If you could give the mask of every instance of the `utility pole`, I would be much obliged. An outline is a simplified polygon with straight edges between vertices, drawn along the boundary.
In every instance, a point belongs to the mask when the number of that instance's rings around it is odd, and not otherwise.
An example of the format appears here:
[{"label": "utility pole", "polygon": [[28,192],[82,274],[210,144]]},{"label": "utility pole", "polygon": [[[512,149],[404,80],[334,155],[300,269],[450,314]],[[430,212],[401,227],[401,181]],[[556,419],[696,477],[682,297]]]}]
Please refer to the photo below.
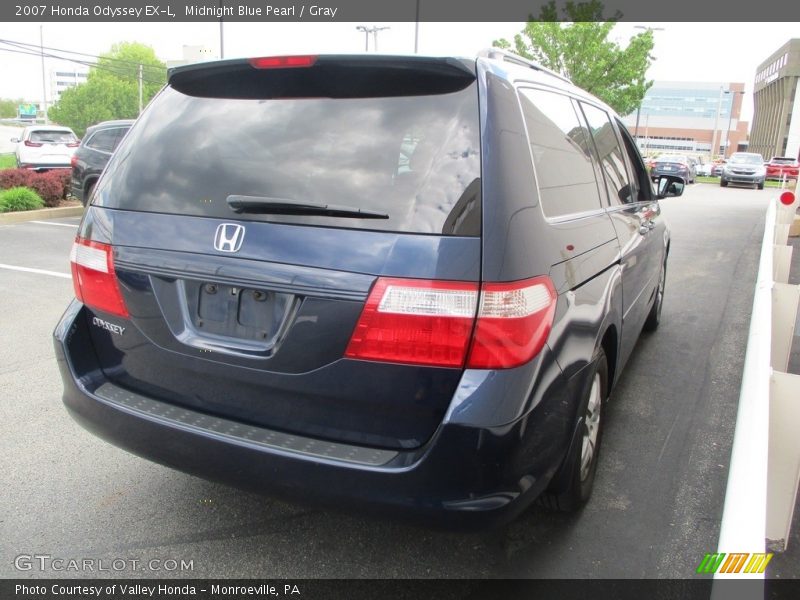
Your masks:
[{"label": "utility pole", "polygon": [[368,52],[369,50],[369,29],[366,27],[362,25],[356,27],[357,30],[365,33],[365,51]]},{"label": "utility pole", "polygon": [[142,111],[143,105],[143,65],[139,63],[138,70],[138,93],[139,111],[139,115]]},{"label": "utility pole", "polygon": [[[223,19],[220,15],[219,21],[219,35],[220,55],[220,59],[224,59],[224,48],[223,25]],[[218,6],[220,7],[220,14],[224,11],[222,11],[223,1],[219,0]]]},{"label": "utility pole", "polygon": [[46,86],[45,65],[44,57],[43,34],[43,27],[44,26],[40,25],[40,47],[41,57],[42,79],[42,87],[43,97],[42,108],[44,119],[44,123],[48,125],[47,104]]},{"label": "utility pole", "polygon": [[420,0],[416,0],[415,25],[414,51],[416,55],[418,52],[419,24],[420,18]]}]

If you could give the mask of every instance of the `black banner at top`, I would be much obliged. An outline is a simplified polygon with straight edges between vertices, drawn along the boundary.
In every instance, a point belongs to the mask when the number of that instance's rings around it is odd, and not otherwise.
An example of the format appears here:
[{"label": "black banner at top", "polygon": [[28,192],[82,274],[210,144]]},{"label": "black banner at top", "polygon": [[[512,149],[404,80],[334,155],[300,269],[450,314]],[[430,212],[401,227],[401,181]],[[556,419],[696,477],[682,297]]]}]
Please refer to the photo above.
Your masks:
[{"label": "black banner at top", "polygon": [[[230,21],[293,22],[339,22],[362,21],[397,22],[479,22],[527,21],[530,15],[538,18],[549,0],[499,0],[466,2],[454,0],[318,0],[312,3],[301,0],[216,0],[203,1],[181,0],[124,0],[120,2],[81,0],[12,0],[0,4],[0,20],[10,22],[193,22],[224,20]],[[673,0],[652,2],[641,0],[594,0],[601,8],[602,19],[588,18],[579,20],[609,20],[656,22],[704,21],[709,22],[781,22],[800,21],[800,3],[783,0],[760,0],[756,3],[684,0]],[[554,0],[555,20],[571,20],[563,10],[569,0]],[[586,14],[597,15],[587,10]]]}]

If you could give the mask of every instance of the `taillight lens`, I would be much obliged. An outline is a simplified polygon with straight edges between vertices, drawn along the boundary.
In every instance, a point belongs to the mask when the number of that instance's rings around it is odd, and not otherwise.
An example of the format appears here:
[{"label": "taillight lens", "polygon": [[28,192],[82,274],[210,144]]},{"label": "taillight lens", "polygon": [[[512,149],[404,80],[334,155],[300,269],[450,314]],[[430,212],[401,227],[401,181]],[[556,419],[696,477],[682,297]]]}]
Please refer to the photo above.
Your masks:
[{"label": "taillight lens", "polygon": [[556,291],[549,277],[544,276],[512,283],[486,283],[482,285],[481,298],[476,327],[467,363],[467,368],[486,369],[498,369],[515,367],[526,363],[539,353],[547,340],[553,323],[557,297]]},{"label": "taillight lens", "polygon": [[34,142],[33,142],[29,140],[24,140],[24,145],[28,147],[42,147],[44,143]]},{"label": "taillight lens", "polygon": [[125,318],[129,315],[120,291],[118,282],[114,268],[112,247],[110,245],[77,237],[72,247],[70,258],[73,282],[76,298],[88,306]]},{"label": "taillight lens", "polygon": [[80,145],[80,141],[74,141],[76,142],[66,143],[67,147],[79,147]]},{"label": "taillight lens", "polygon": [[313,66],[316,62],[318,57],[315,55],[300,55],[298,56],[257,57],[249,59],[250,65],[255,68],[260,69],[293,68]]},{"label": "taillight lens", "polygon": [[517,282],[484,284],[480,289],[473,283],[386,278],[379,278],[371,291],[345,353],[347,358],[430,366],[499,369],[515,367],[527,362],[540,352],[550,332],[555,308],[556,294],[552,284],[547,276]]},{"label": "taillight lens", "polygon": [[73,155],[70,161],[71,167],[75,167],[76,166],[78,161],[78,157],[75,155]]},{"label": "taillight lens", "polygon": [[380,278],[373,287],[352,336],[345,354],[348,358],[448,367],[459,367],[463,365],[473,326],[478,302],[478,285],[473,283]]}]

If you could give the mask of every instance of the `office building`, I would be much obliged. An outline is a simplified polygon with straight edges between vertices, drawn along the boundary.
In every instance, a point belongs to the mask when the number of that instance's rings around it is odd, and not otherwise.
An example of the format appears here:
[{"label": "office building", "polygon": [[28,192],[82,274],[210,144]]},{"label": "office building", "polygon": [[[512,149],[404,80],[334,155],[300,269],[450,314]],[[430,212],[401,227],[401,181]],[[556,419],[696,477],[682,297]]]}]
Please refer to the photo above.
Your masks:
[{"label": "office building", "polygon": [[725,155],[747,147],[747,135],[748,123],[740,120],[745,83],[670,82],[657,80],[648,90],[638,113],[638,128],[636,111],[622,120],[635,136],[643,154],[650,155],[670,152],[687,154],[696,156]]},{"label": "office building", "polygon": [[759,65],[755,75],[754,94],[754,113],[750,147],[752,151],[761,153],[767,159],[776,156],[789,156],[800,159],[800,96],[797,92],[800,78],[800,37],[789,41]]}]

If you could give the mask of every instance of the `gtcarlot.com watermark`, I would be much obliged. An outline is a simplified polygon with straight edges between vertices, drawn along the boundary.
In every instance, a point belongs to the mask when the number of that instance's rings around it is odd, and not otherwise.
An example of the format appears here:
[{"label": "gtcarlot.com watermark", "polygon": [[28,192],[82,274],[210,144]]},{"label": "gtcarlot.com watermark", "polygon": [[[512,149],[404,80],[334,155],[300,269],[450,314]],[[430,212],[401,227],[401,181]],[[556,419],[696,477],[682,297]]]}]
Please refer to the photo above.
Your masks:
[{"label": "gtcarlot.com watermark", "polygon": [[61,573],[67,572],[82,573],[99,573],[140,571],[159,572],[190,572],[194,570],[194,560],[163,558],[143,559],[117,557],[113,558],[89,558],[59,557],[46,554],[20,554],[14,558],[14,566],[16,570],[27,572],[31,571]]}]

